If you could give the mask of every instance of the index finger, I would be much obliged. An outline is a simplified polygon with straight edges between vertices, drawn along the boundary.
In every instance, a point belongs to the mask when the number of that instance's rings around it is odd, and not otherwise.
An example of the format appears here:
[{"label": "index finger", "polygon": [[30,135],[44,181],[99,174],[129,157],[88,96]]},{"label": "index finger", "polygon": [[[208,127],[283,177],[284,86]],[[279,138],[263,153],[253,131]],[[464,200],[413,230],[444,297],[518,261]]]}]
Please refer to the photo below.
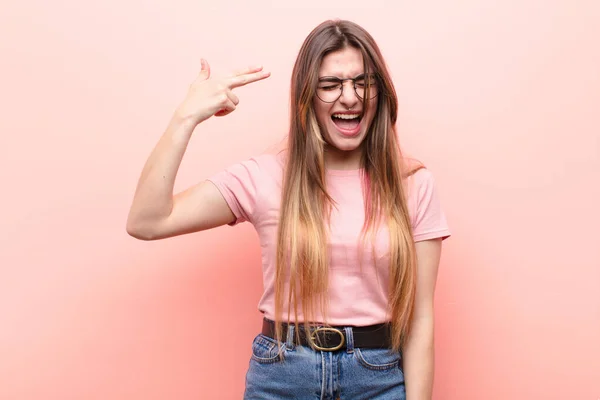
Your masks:
[{"label": "index finger", "polygon": [[228,85],[231,89],[242,86],[261,80],[268,78],[270,76],[270,72],[260,71],[259,72],[249,73],[237,75],[232,77],[228,79],[229,85]]}]

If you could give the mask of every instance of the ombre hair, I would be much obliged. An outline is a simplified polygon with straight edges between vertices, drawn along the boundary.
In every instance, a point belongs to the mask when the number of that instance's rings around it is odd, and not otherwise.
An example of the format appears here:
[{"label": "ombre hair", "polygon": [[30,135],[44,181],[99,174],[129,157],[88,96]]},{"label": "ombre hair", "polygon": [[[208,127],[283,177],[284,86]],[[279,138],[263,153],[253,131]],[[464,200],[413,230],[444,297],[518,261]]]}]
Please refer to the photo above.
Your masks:
[{"label": "ombre hair", "polygon": [[[382,223],[386,224],[389,232],[389,317],[393,350],[400,350],[408,335],[413,312],[416,277],[416,258],[409,211],[407,205],[405,179],[423,166],[406,161],[402,155],[395,128],[398,111],[398,102],[393,84],[379,48],[370,34],[354,22],[336,20],[323,22],[309,34],[302,45],[293,69],[291,84],[291,116],[282,190],[282,197],[277,242],[275,293],[276,338],[282,338],[282,322],[298,323],[298,311],[300,306],[304,317],[303,325],[308,329],[313,323],[327,325],[328,304],[327,300],[328,280],[328,227],[330,212],[335,203],[328,193],[326,186],[324,156],[327,145],[316,117],[314,106],[319,71],[323,58],[330,53],[349,47],[359,50],[362,54],[365,73],[375,73],[378,89],[375,115],[362,145],[361,164],[365,213],[365,220],[361,234],[362,239],[373,238]],[[318,309],[324,321],[313,321]],[[367,110],[370,101],[366,95],[363,110]],[[287,296],[288,308],[284,310],[284,300]],[[283,315],[287,310],[287,322]]]}]

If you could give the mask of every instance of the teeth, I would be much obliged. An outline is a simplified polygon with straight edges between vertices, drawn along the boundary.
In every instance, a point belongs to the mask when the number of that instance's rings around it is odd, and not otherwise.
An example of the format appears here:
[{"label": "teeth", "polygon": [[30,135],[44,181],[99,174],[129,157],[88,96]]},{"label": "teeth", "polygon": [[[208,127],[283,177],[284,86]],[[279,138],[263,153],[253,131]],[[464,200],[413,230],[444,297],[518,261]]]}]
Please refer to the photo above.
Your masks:
[{"label": "teeth", "polygon": [[348,119],[346,120],[358,118],[361,115],[359,114],[333,114],[333,117],[343,119]]}]

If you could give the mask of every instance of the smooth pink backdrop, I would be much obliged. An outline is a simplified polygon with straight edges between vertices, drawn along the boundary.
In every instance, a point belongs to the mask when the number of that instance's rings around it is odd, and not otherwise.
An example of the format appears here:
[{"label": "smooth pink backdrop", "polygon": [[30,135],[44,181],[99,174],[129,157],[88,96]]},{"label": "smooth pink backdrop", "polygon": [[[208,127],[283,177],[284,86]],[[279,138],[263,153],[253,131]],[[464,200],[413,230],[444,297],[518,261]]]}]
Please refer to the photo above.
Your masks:
[{"label": "smooth pink backdrop", "polygon": [[259,62],[272,72],[271,79],[237,90],[242,103],[233,115],[206,123],[194,134],[175,188],[182,189],[233,163],[261,152],[283,137],[287,126],[290,71],[302,40],[316,24],[330,17],[350,18],[367,28],[377,40],[389,64],[399,95],[401,136],[406,149],[423,160],[435,175],[454,236],[445,243],[436,299],[436,363],[435,400],[597,400],[600,396],[600,50],[600,3],[593,1],[524,0],[518,1],[283,1],[113,1],[94,2],[33,0],[3,3],[0,19],[0,169],[2,225],[0,232],[0,400],[76,400],[241,399],[251,342],[261,322],[256,307],[261,291],[259,242],[250,224],[156,242],[138,242],[125,233],[126,215],[141,168],[200,67],[200,57],[208,59],[215,75]]}]

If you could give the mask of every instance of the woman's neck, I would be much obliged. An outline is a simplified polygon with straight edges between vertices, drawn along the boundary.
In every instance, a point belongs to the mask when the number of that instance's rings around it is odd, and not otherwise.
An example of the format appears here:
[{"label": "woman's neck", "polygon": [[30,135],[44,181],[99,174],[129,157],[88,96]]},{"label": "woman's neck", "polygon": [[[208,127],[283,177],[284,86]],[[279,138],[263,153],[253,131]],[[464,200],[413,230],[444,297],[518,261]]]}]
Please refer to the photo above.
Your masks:
[{"label": "woman's neck", "polygon": [[325,150],[324,156],[325,168],[329,170],[356,170],[362,168],[361,159],[362,151],[361,149],[357,149],[350,151],[340,151],[339,149],[331,148],[329,145]]}]

